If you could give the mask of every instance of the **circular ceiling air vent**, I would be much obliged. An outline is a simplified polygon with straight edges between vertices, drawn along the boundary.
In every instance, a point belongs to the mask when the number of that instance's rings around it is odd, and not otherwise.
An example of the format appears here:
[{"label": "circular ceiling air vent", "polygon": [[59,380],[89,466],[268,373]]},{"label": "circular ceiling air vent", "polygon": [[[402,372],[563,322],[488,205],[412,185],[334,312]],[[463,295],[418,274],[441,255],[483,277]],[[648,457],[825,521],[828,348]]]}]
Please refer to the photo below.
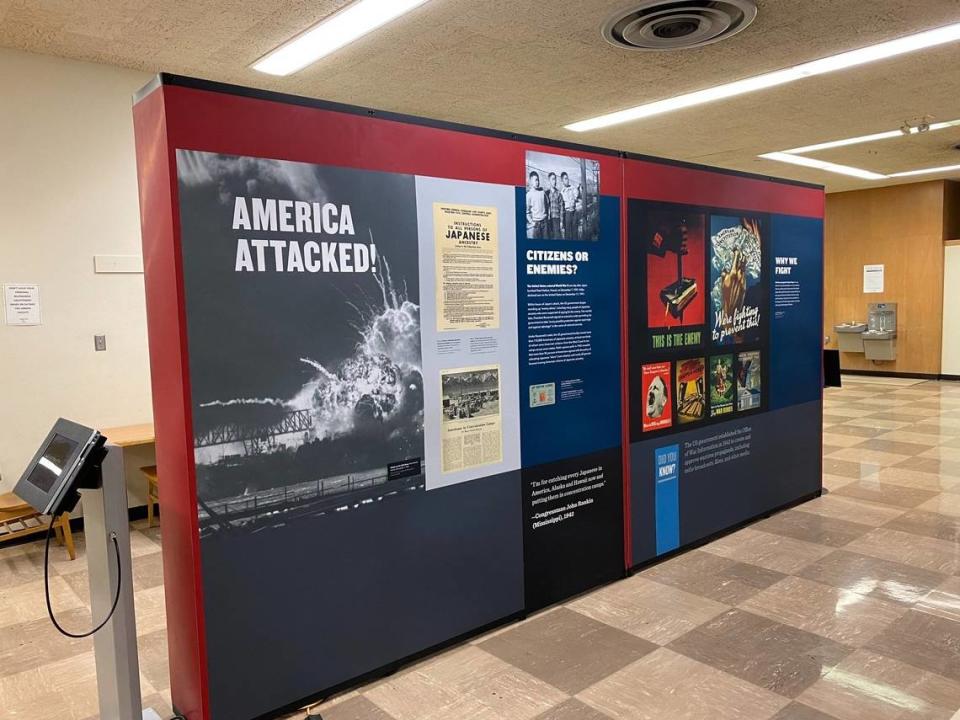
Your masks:
[{"label": "circular ceiling air vent", "polygon": [[672,50],[699,47],[728,38],[750,25],[757,15],[757,8],[754,0],[645,0],[615,14],[603,25],[602,34],[607,41],[619,47],[645,51]]}]

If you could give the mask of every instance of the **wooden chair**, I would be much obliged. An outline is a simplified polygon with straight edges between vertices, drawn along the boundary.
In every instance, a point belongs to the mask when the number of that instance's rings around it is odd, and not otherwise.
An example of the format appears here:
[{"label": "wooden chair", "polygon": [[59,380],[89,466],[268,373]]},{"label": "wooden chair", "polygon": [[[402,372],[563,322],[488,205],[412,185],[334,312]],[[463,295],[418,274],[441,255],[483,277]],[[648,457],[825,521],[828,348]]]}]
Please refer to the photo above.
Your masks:
[{"label": "wooden chair", "polygon": [[[13,540],[17,538],[46,532],[48,528],[48,523],[41,514],[13,493],[0,494],[0,543]],[[58,544],[65,546],[71,560],[76,559],[76,552],[70,525],[69,513],[63,513],[56,522],[54,530]]]},{"label": "wooden chair", "polygon": [[155,511],[155,506],[159,504],[159,485],[156,465],[139,468],[146,478],[147,482],[147,506],[148,528],[153,526]]}]

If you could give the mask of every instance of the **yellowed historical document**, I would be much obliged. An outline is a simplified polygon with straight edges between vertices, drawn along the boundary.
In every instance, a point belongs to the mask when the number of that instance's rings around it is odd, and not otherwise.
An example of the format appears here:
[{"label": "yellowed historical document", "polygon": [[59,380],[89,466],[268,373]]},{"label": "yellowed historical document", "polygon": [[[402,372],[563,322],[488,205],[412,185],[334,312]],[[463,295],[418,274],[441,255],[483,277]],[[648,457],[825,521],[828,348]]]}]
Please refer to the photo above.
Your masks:
[{"label": "yellowed historical document", "polygon": [[436,270],[437,331],[451,331],[496,329],[500,327],[498,238],[497,233],[497,208],[443,203],[433,203],[435,240]]},{"label": "yellowed historical document", "polygon": [[446,473],[501,462],[503,458],[500,395],[500,365],[488,365],[468,368],[441,370],[441,389],[442,405],[441,438],[442,472]]}]

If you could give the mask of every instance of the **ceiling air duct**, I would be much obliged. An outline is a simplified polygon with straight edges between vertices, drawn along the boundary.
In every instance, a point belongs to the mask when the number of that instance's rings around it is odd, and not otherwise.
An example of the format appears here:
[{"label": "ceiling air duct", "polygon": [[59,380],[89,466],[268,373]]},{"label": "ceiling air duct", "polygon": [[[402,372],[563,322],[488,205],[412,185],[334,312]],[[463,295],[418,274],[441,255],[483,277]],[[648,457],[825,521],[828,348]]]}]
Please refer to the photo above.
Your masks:
[{"label": "ceiling air duct", "polygon": [[602,33],[606,40],[617,47],[645,51],[675,50],[699,47],[726,39],[748,27],[757,16],[757,8],[753,0],[647,0],[634,4],[614,15],[603,24]]}]

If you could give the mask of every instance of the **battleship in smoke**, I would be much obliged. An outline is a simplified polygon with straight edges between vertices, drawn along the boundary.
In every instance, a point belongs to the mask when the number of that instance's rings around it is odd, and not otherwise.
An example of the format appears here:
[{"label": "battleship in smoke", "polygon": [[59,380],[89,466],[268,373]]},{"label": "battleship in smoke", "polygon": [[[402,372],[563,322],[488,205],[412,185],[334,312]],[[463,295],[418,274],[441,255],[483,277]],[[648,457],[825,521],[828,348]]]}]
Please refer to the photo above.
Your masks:
[{"label": "battleship in smoke", "polygon": [[404,484],[411,487],[422,480],[423,432],[423,404],[419,306],[394,285],[386,258],[380,258],[382,270],[375,274],[380,296],[363,307],[351,304],[359,320],[353,327],[358,336],[353,353],[331,368],[309,358],[299,359],[313,370],[310,378],[292,398],[240,398],[207,402],[195,409],[195,455],[201,518],[230,518],[248,514],[252,503],[262,516],[265,507],[304,510],[305,503],[335,508],[343,495],[359,491],[379,493],[392,478],[390,467],[405,462]]}]

